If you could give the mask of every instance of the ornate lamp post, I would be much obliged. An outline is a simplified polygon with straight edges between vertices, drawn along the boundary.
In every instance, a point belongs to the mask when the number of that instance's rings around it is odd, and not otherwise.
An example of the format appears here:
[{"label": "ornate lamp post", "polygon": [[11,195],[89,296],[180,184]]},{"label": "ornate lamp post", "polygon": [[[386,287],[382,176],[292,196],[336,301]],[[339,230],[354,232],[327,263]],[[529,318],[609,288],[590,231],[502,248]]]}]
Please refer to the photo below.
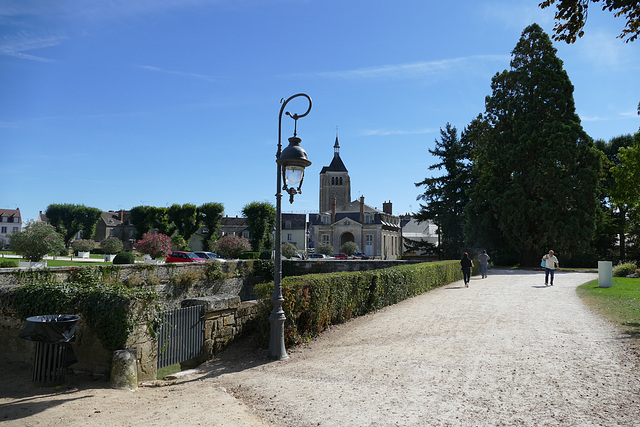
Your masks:
[{"label": "ornate lamp post", "polygon": [[[311,164],[304,149],[300,146],[301,139],[297,137],[297,120],[305,116],[310,112],[312,104],[311,98],[303,92],[290,97],[283,102],[279,115],[278,136],[278,146],[276,155],[277,171],[276,216],[274,278],[274,291],[272,299],[273,307],[270,317],[271,325],[268,356],[274,360],[283,360],[288,358],[284,342],[284,325],[286,317],[282,307],[283,299],[281,284],[282,277],[281,234],[282,212],[281,208],[282,190],[286,191],[290,196],[290,203],[293,203],[294,194],[301,194],[301,188],[304,176],[304,169]],[[294,136],[288,139],[290,145],[282,151],[281,136],[282,115],[287,103],[293,99],[301,96],[305,97],[309,103],[307,111],[300,115],[287,112],[285,114],[294,120]]]}]

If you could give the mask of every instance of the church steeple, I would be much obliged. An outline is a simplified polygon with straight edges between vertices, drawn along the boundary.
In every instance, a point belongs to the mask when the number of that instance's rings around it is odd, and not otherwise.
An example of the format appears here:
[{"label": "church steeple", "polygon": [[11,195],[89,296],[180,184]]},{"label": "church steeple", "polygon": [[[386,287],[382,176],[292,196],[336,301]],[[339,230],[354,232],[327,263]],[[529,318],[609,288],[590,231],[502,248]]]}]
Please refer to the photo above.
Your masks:
[{"label": "church steeple", "polygon": [[330,210],[332,201],[335,199],[338,207],[344,206],[350,202],[351,192],[350,180],[348,171],[340,157],[340,145],[337,134],[334,145],[334,156],[329,166],[324,166],[320,173],[320,197],[319,204],[320,212],[326,212]]}]

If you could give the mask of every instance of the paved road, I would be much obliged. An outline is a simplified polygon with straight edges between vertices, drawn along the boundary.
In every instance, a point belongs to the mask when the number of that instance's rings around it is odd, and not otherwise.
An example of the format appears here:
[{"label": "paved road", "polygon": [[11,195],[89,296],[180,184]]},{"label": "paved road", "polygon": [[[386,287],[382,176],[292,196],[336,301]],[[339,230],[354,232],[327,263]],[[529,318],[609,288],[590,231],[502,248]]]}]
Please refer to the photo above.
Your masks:
[{"label": "paved road", "polygon": [[576,286],[598,277],[592,273],[557,273],[555,287],[545,287],[541,272],[491,271],[488,279],[473,278],[467,290],[460,281],[335,327],[304,347],[291,351],[289,361],[266,362],[264,351],[254,352],[239,344],[206,365],[166,387],[143,387],[134,392],[77,386],[62,394],[30,396],[28,390],[0,400],[0,411],[9,410],[8,425],[111,425],[318,426],[623,426],[640,426],[640,386],[638,356],[628,351],[626,338],[582,304],[575,293]]}]

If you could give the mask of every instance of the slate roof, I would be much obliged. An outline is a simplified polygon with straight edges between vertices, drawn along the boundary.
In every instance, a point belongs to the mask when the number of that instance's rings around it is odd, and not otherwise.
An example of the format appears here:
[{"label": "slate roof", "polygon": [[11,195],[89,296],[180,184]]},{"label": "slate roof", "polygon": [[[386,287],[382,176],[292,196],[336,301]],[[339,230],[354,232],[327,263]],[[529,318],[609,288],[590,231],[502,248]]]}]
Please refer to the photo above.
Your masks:
[{"label": "slate roof", "polygon": [[340,145],[339,144],[337,136],[334,146],[334,157],[332,161],[329,166],[324,166],[319,174],[322,174],[329,171],[334,172],[348,172],[343,162],[340,157],[339,152]]}]

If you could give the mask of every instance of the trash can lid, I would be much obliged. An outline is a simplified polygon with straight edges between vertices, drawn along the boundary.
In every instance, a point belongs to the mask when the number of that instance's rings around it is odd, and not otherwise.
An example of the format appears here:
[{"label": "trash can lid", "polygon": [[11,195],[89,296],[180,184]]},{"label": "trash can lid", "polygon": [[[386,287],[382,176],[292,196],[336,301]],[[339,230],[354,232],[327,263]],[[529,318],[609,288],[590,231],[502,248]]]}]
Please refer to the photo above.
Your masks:
[{"label": "trash can lid", "polygon": [[81,317],[76,315],[62,314],[55,314],[53,315],[40,315],[28,317],[26,320],[28,322],[35,322],[33,323],[42,322],[77,322]]}]

